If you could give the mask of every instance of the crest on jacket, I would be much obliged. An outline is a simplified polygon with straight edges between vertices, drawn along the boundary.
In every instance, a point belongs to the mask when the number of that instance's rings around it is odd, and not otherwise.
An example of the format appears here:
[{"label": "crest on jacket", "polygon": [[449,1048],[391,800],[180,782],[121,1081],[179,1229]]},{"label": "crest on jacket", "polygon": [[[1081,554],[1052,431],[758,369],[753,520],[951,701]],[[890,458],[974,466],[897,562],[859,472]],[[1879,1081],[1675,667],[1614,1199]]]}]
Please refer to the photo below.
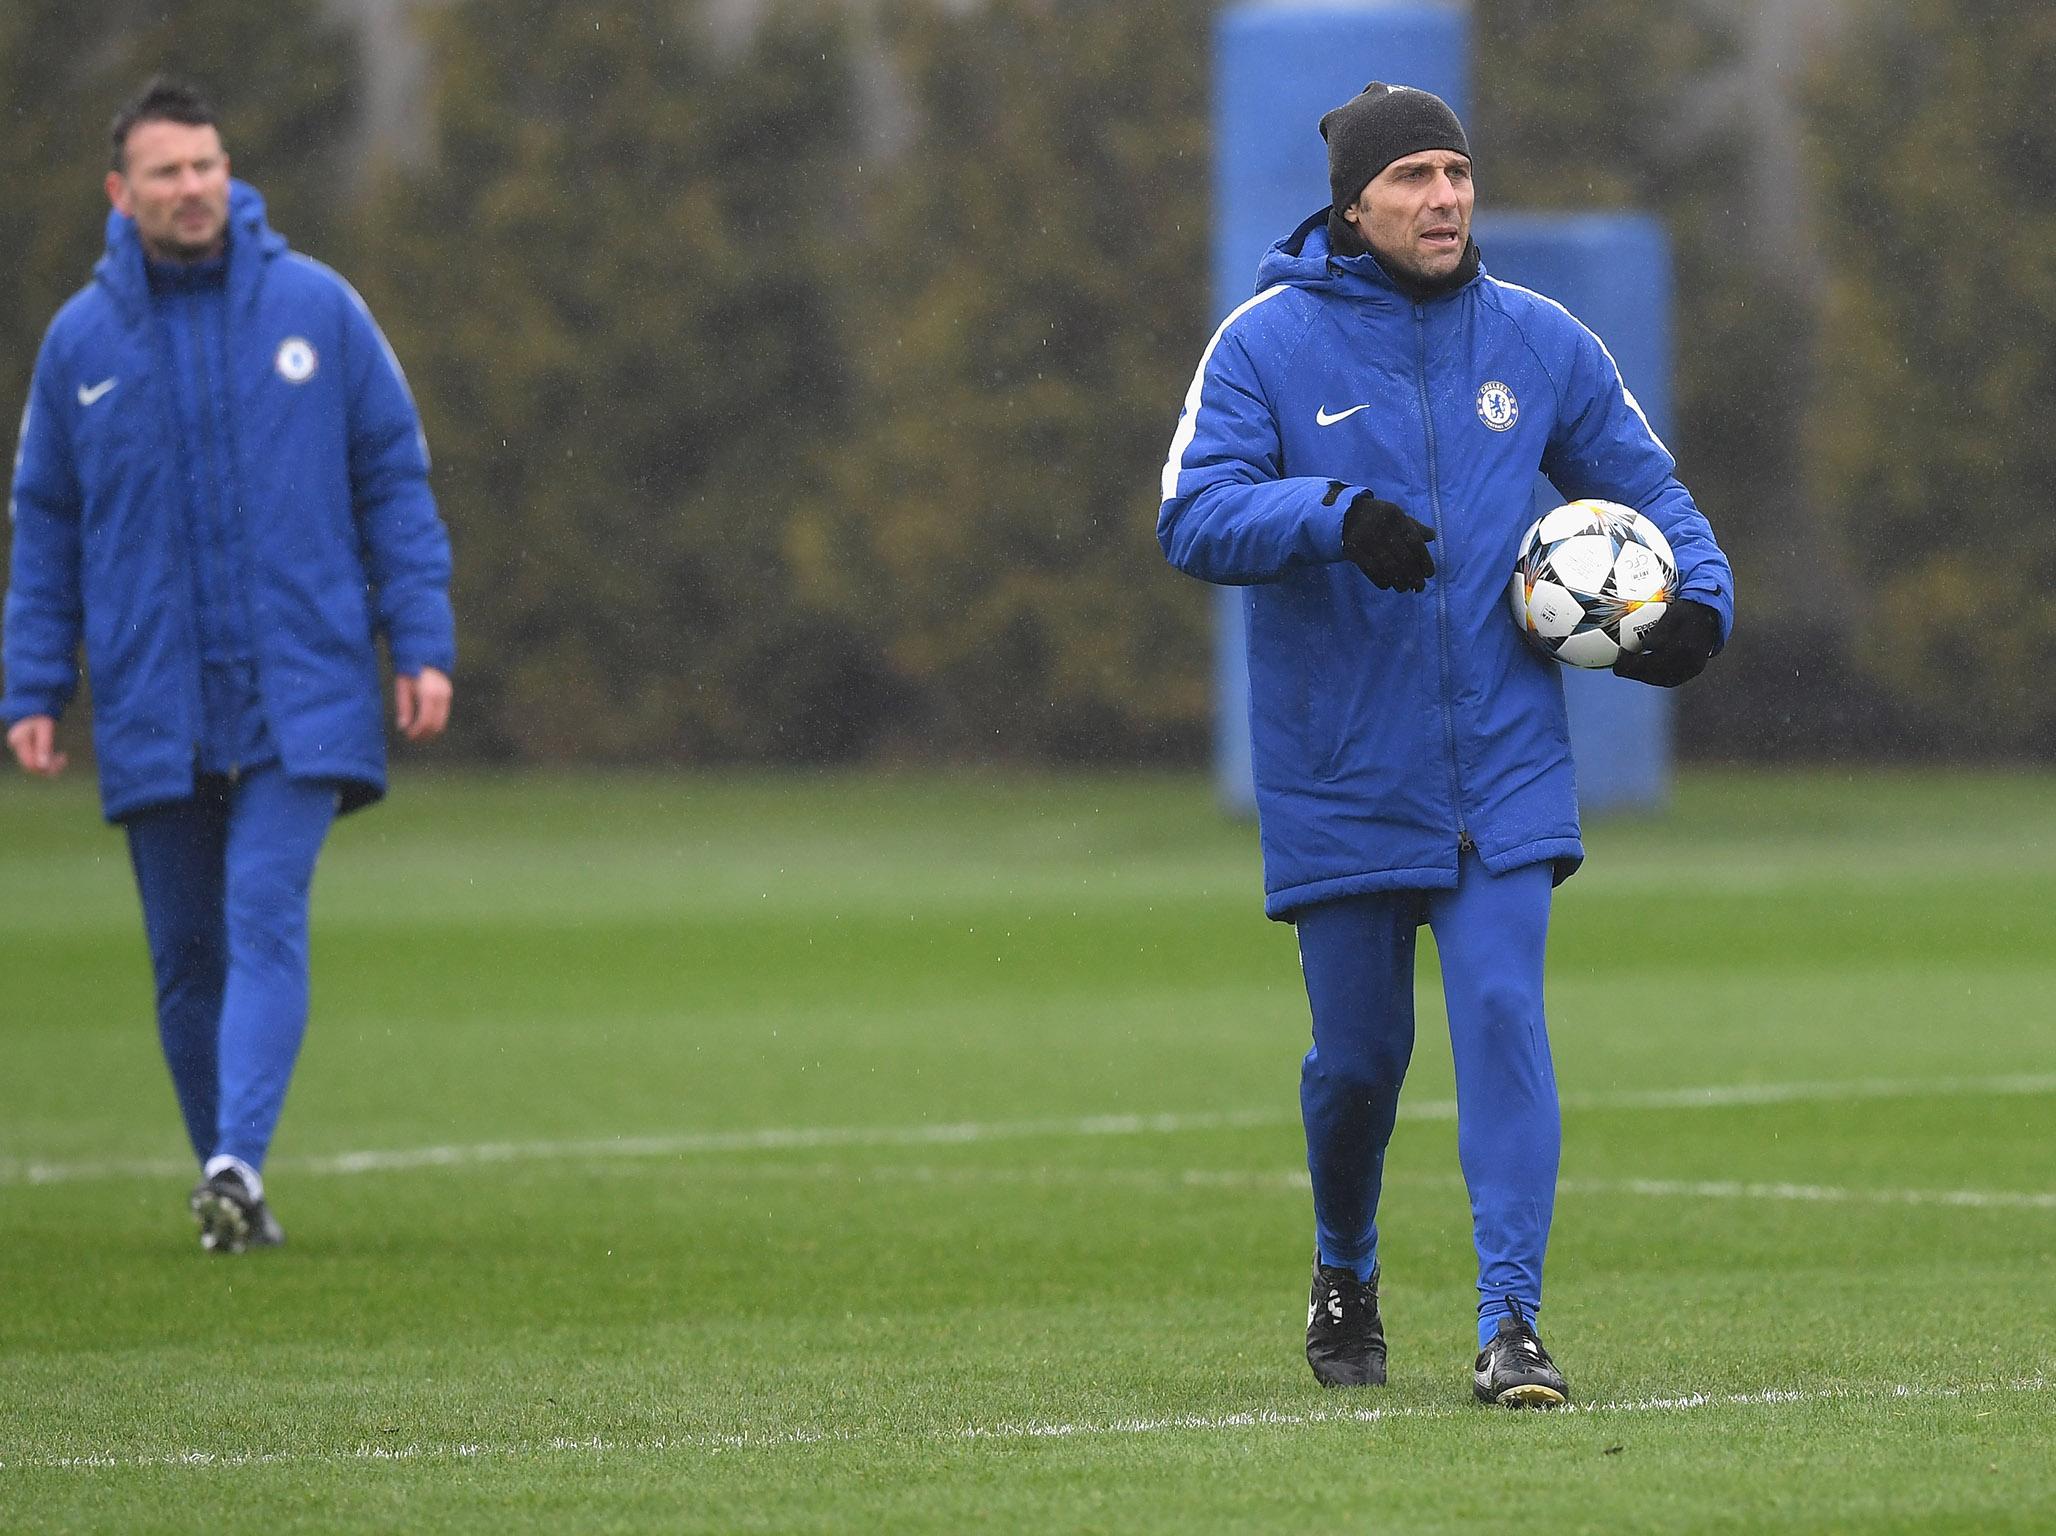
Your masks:
[{"label": "crest on jacket", "polygon": [[1492,380],[1481,385],[1476,398],[1476,408],[1479,419],[1494,432],[1504,432],[1513,427],[1518,420],[1519,408],[1518,400],[1508,385],[1498,380]]},{"label": "crest on jacket", "polygon": [[275,368],[280,377],[293,384],[301,384],[310,380],[318,368],[318,353],[304,337],[292,336],[281,343],[275,358]]}]

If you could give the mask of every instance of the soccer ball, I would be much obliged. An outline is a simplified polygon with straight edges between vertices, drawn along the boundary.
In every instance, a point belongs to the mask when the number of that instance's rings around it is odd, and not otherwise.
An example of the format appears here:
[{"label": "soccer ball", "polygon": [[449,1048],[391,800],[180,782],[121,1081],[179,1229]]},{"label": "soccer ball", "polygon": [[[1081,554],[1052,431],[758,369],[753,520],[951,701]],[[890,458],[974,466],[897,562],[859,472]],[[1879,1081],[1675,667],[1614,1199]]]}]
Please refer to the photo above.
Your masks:
[{"label": "soccer ball", "polygon": [[1587,498],[1561,506],[1539,518],[1522,538],[1508,594],[1514,617],[1526,639],[1544,654],[1564,663],[1588,669],[1608,669],[1621,653],[1641,650],[1641,634],[1663,614],[1678,582],[1675,557],[1662,532],[1643,513],[1617,503]]}]

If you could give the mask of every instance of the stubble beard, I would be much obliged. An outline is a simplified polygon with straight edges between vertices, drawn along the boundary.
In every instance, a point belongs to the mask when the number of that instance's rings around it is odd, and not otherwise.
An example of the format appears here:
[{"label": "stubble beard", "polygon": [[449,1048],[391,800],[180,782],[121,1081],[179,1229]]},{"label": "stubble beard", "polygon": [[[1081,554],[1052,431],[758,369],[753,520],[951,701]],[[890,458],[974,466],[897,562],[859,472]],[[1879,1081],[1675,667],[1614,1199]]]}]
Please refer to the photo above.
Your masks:
[{"label": "stubble beard", "polygon": [[182,239],[177,235],[175,222],[163,236],[145,237],[143,242],[148,253],[153,259],[167,264],[190,265],[208,260],[220,253],[225,245],[227,221],[224,213],[205,238],[196,242]]},{"label": "stubble beard", "polygon": [[1461,265],[1468,246],[1468,233],[1463,232],[1453,253],[1423,259],[1410,245],[1402,251],[1378,253],[1389,269],[1411,281],[1424,284],[1433,284],[1449,278]]},{"label": "stubble beard", "polygon": [[175,240],[145,241],[147,252],[153,259],[162,263],[176,265],[194,265],[211,259],[221,253],[225,245],[223,233],[218,231],[211,240],[196,244]]}]

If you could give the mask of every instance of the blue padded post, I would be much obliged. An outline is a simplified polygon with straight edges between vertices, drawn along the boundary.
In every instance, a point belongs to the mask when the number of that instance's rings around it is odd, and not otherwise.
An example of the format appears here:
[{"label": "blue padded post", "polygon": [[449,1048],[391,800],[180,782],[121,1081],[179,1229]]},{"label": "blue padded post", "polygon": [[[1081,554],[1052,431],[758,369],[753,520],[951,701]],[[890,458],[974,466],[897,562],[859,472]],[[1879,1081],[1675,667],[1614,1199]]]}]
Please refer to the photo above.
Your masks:
[{"label": "blue padded post", "polygon": [[[1655,217],[1633,212],[1578,214],[1492,214],[1487,206],[1474,222],[1474,235],[1490,275],[1548,294],[1600,335],[1657,434],[1670,433],[1670,265],[1667,238]],[[1581,809],[1589,813],[1660,806],[1667,797],[1671,766],[1672,698],[1667,691],[1617,679],[1609,673],[1563,668]],[[1539,515],[1565,498],[1538,476],[1535,511]],[[1480,171],[1481,202],[1489,195],[1489,184]]]},{"label": "blue padded post", "polygon": [[[1221,12],[1215,30],[1213,299],[1215,316],[1225,315],[1255,291],[1256,267],[1266,249],[1328,200],[1325,151],[1316,126],[1322,113],[1354,96],[1372,79],[1417,86],[1438,93],[1463,117],[1468,105],[1468,13],[1461,4],[1367,4],[1312,5],[1244,4]],[[1217,792],[1230,811],[1253,815],[1243,597],[1237,588],[1217,592],[1215,758]]]}]

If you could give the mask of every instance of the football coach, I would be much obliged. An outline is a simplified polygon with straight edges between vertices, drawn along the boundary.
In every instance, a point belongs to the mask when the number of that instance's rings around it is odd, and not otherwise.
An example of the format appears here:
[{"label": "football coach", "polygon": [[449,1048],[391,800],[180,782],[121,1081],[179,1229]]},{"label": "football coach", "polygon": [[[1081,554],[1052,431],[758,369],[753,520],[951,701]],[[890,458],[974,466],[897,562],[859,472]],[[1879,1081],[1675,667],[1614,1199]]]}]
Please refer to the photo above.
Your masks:
[{"label": "football coach", "polygon": [[35,363],[13,480],[10,580],[4,608],[4,714],[9,748],[26,773],[52,778],[65,768],[56,727],[78,684],[81,645],[91,680],[93,736],[104,815],[125,829],[152,962],[161,1043],[201,1176],[189,1200],[204,1248],[224,1254],[283,1241],[261,1174],[307,1023],[309,894],[317,856],[335,816],[379,799],[386,785],[377,641],[391,653],[398,730],[411,741],[438,736],[450,715],[454,648],[449,545],[429,490],[426,442],[396,359],[353,289],[270,230],[258,191],[232,177],[214,111],[191,89],[158,79],[114,117],[105,250],[89,283],[56,314]]},{"label": "football coach", "polygon": [[1332,199],[1262,258],[1256,291],[1215,332],[1190,383],[1163,472],[1158,535],[1169,561],[1195,578],[1245,587],[1252,751],[1269,916],[1295,923],[1313,1027],[1300,1085],[1317,1236],[1305,1352],[1324,1385],[1382,1384],[1387,1374],[1376,1219],[1383,1161],[1414,1039],[1413,978],[1417,926],[1429,924],[1439,950],[1456,1077],[1459,1156],[1471,1203],[1478,1268],[1476,1399],[1512,1407],[1562,1404],[1571,1389],[1536,1332],[1562,1138],[1542,997],[1550,893],[1583,859],[1561,675],[1510,623],[1504,596],[1540,469],[1567,498],[1605,498],[1641,510],[1663,530],[1679,559],[1679,592],[1619,673],[1661,687],[1689,681],[1724,644],[1733,618],[1730,566],[1600,340],[1551,299],[1489,276],[1469,235],[1475,195],[1467,133],[1447,104],[1427,91],[1376,83],[1323,117]]}]

